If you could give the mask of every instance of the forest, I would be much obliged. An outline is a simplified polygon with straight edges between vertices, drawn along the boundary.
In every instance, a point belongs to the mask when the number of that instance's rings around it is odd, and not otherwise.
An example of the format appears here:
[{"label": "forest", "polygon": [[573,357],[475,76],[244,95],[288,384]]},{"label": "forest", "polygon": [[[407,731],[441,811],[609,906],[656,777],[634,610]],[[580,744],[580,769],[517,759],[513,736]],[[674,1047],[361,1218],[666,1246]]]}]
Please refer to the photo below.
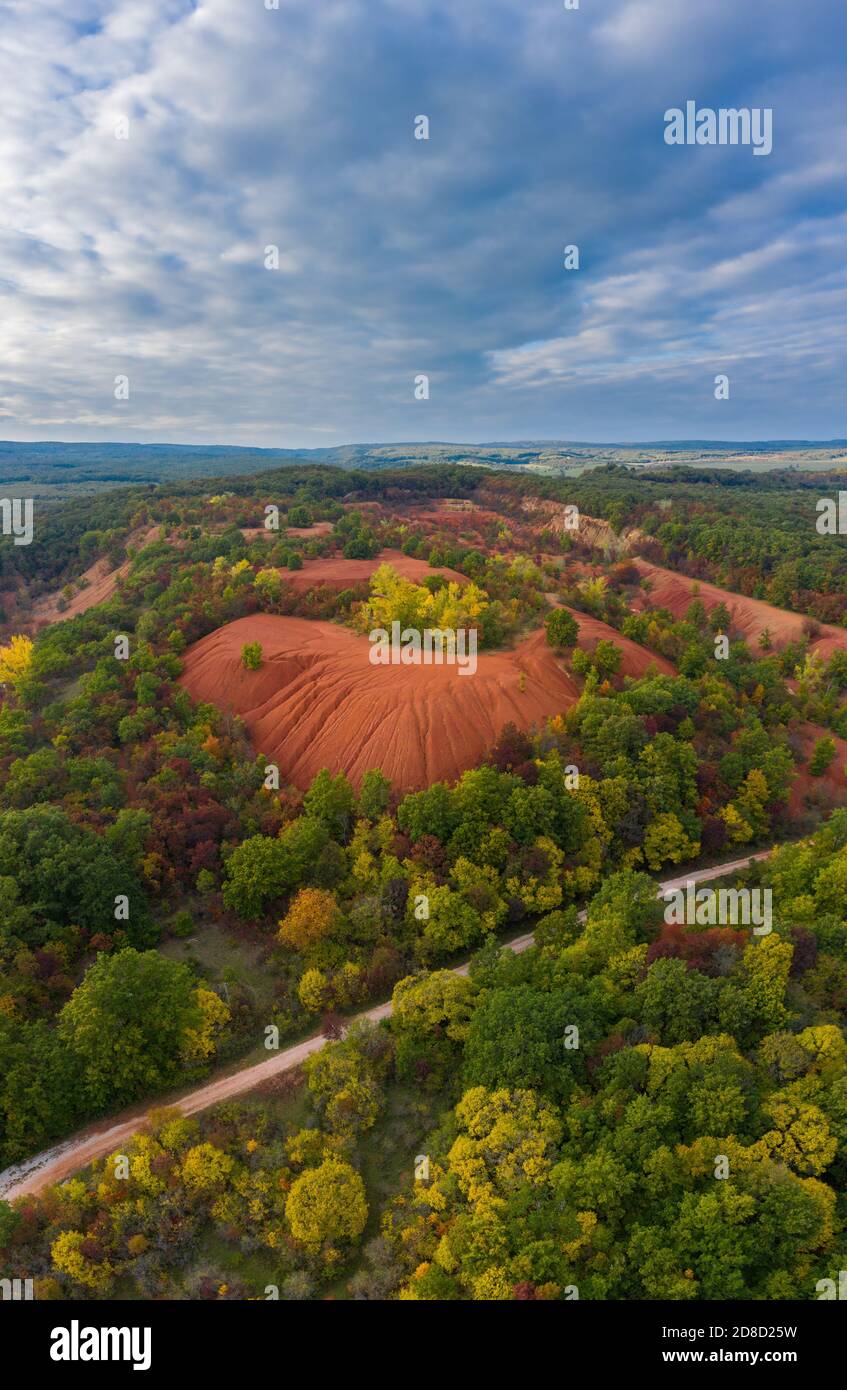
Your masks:
[{"label": "forest", "polygon": [[[817,535],[807,477],[643,476],[613,465],[565,482],[448,466],[376,474],[300,464],[262,475],[123,488],[49,508],[31,549],[0,542],[0,1166],[18,1165],[98,1118],[138,1108],[136,1136],[68,1180],[0,1204],[0,1276],[35,1279],[38,1298],[522,1300],[809,1299],[845,1265],[847,922],[847,644],[821,625],[845,628],[847,572],[837,538]],[[422,785],[343,762],[291,780],[228,697],[194,699],[187,688],[195,654],[233,625],[295,621],[350,644],[391,621],[475,627],[483,661],[516,654],[515,710],[474,757],[451,749],[448,775]],[[774,894],[774,931],[668,924],[656,880],[776,846],[742,881]],[[268,1057],[268,1035],[282,1048],[317,1035],[327,1041],[303,1064],[241,1098],[186,1116],[177,1101],[203,1079]],[[246,642],[238,675],[248,693],[274,674],[272,652]],[[655,599],[657,572],[667,569],[690,585],[672,608]],[[752,632],[738,595],[782,611]],[[562,506],[575,503],[591,524],[572,534],[557,523]],[[544,719],[521,715],[521,696],[550,702]],[[390,999],[391,1014],[377,1022],[356,1016]],[[535,944],[516,954],[505,943],[531,931]]]}]

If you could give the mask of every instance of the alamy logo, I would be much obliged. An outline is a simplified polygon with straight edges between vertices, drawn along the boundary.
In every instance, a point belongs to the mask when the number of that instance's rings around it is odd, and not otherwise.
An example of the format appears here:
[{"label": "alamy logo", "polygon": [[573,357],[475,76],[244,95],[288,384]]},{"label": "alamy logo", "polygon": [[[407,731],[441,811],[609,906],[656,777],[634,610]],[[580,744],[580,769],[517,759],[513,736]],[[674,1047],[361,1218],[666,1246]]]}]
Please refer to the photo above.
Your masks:
[{"label": "alamy logo", "polygon": [[837,501],[831,498],[822,498],[817,501],[816,508],[818,515],[816,523],[816,529],[819,534],[824,535],[847,534],[847,491],[838,491]]},{"label": "alamy logo", "polygon": [[816,1284],[816,1291],[819,1295],[819,1301],[838,1301],[847,1300],[847,1271],[841,1270],[838,1275],[838,1282],[830,1278],[821,1279]]},{"label": "alamy logo", "polygon": [[755,156],[769,155],[772,151],[772,108],[698,108],[696,101],[688,100],[684,109],[674,108],[666,110],[664,117],[665,124],[664,141],[670,145],[751,145]]},{"label": "alamy logo", "polygon": [[370,663],[376,665],[457,665],[461,676],[474,674],[477,668],[477,629],[426,629],[402,628],[401,622],[394,620],[390,633],[384,628],[373,629],[368,636],[371,646],[369,657]]},{"label": "alamy logo", "polygon": [[13,536],[15,545],[29,545],[33,538],[33,514],[34,506],[33,499],[3,498],[0,502],[1,529],[4,536]]},{"label": "alamy logo", "polygon": [[34,1300],[33,1281],[31,1277],[24,1280],[17,1278],[13,1279],[3,1278],[0,1282],[0,1301],[30,1301]]},{"label": "alamy logo", "polygon": [[151,1327],[106,1327],[80,1326],[79,1320],[73,1319],[68,1327],[56,1327],[52,1329],[50,1355],[53,1361],[80,1361],[87,1362],[110,1361],[132,1361],[134,1370],[148,1370],[151,1364]]},{"label": "alamy logo", "polygon": [[736,925],[753,926],[753,935],[762,936],[770,934],[772,927],[772,889],[697,889],[694,881],[688,881],[683,889],[668,890],[662,895],[666,905],[664,916],[666,924],[704,927]]}]

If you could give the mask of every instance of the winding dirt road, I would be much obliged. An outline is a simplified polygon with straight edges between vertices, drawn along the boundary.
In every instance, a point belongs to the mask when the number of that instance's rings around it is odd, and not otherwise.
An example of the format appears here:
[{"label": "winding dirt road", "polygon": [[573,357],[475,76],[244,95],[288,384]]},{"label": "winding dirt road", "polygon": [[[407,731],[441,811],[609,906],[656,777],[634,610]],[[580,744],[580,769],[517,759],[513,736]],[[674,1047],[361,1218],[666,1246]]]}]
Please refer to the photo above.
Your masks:
[{"label": "winding dirt road", "polygon": [[[144,1124],[152,1105],[148,1104],[115,1120],[103,1121],[38,1155],[0,1173],[0,1198],[7,1201],[39,1193],[48,1186],[63,1181],[95,1160],[120,1149]],[[258,1063],[214,1080],[182,1097],[167,1103],[188,1116],[229,1098],[246,1093],[262,1083],[301,1064],[308,1056],[324,1047],[328,1039],[316,1035]],[[767,850],[714,867],[693,870],[658,884],[657,896],[686,886],[728,876],[746,869],[751,862],[768,858],[774,851]],[[357,1016],[357,1020],[377,1021],[390,1015],[393,1006],[387,1001]],[[528,933],[504,944],[518,954],[533,945],[534,934]],[[455,973],[465,975],[470,967],[466,964],[456,968]]]}]

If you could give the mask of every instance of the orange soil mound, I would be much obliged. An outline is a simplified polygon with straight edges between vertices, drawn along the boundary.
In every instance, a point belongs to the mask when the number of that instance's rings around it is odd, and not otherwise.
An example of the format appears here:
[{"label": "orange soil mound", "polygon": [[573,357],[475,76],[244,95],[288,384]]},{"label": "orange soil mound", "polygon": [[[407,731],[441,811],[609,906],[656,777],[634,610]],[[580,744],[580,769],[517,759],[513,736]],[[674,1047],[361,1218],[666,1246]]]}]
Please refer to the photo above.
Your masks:
[{"label": "orange soil mound", "polygon": [[[633,559],[642,578],[648,578],[652,586],[646,598],[636,598],[632,606],[637,609],[647,606],[667,608],[675,618],[683,617],[695,596],[701,600],[707,612],[711,612],[720,602],[724,603],[731,615],[733,629],[742,634],[750,647],[757,647],[759,637],[766,628],[770,633],[773,647],[777,649],[803,637],[803,624],[809,620],[802,615],[783,610],[760,600],[740,595],[703,581],[699,581],[699,592],[692,592],[698,581],[639,559]],[[827,660],[837,648],[847,649],[847,630],[829,625],[820,624],[820,635],[809,643],[811,649]]]},{"label": "orange soil mound", "polygon": [[445,567],[433,568],[424,560],[408,556],[399,550],[385,549],[372,559],[350,560],[343,557],[321,557],[311,560],[305,560],[302,569],[294,571],[284,569],[279,571],[282,577],[298,592],[303,592],[318,585],[341,589],[367,581],[381,564],[388,563],[401,575],[417,582],[421,581],[427,576],[437,573],[452,581],[466,583],[468,578],[455,570]]},{"label": "orange soil mound", "polygon": [[334,527],[332,521],[322,521],[313,524],[307,527],[287,527],[285,531],[285,535],[301,538],[311,539],[332,534]]},{"label": "orange soil mound", "polygon": [[[331,521],[321,521],[307,527],[288,527],[284,529],[282,534],[293,537],[313,539],[331,534],[334,528]],[[244,527],[240,528],[242,536],[249,541],[260,538],[275,540],[280,539],[280,532],[269,529],[263,526],[257,527]]]},{"label": "orange soil mound", "polygon": [[[284,779],[304,789],[322,768],[345,772],[356,785],[368,769],[379,767],[398,790],[413,790],[456,777],[479,762],[509,721],[526,731],[574,705],[581,691],[576,679],[562,668],[541,630],[509,652],[479,653],[476,674],[460,676],[458,666],[374,666],[369,662],[369,640],[334,624],[263,614],[237,620],[194,644],[186,653],[181,683],[194,699],[216,704],[243,717],[255,749],[278,764]],[[595,620],[577,614],[588,646],[599,636],[610,635],[623,647],[625,673],[641,675],[656,658]],[[263,666],[257,671],[246,671],[240,659],[243,645],[257,640],[263,646]]]},{"label": "orange soil mound", "polygon": [[[58,606],[62,591],[40,597],[33,605],[32,616],[34,624],[38,627],[78,616],[97,604],[103,603],[115,593],[119,579],[129,572],[131,561],[127,560],[118,568],[110,570],[108,559],[102,558],[93,563],[84,573],[83,577],[88,581],[88,586],[73,596],[64,610],[60,611]],[[138,550],[142,549],[158,537],[160,529],[159,525],[137,529],[127,539],[126,544]]]}]

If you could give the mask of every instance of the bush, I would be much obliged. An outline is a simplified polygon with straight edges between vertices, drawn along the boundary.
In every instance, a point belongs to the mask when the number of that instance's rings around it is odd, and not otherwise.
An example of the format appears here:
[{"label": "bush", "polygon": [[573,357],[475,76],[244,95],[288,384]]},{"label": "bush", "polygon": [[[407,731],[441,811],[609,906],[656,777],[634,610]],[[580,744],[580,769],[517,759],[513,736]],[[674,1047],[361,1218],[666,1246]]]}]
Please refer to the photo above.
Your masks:
[{"label": "bush", "polygon": [[830,736],[825,736],[816,743],[810,759],[808,769],[810,774],[817,777],[823,775],[833,762],[837,751],[834,740]]},{"label": "bush", "polygon": [[571,648],[575,646],[579,633],[578,624],[571,614],[564,608],[558,608],[549,614],[545,624],[548,643],[555,648]]},{"label": "bush", "polygon": [[191,914],[186,910],[182,910],[175,915],[170,925],[170,929],[171,935],[180,938],[186,938],[192,936],[195,931],[195,925]]}]

